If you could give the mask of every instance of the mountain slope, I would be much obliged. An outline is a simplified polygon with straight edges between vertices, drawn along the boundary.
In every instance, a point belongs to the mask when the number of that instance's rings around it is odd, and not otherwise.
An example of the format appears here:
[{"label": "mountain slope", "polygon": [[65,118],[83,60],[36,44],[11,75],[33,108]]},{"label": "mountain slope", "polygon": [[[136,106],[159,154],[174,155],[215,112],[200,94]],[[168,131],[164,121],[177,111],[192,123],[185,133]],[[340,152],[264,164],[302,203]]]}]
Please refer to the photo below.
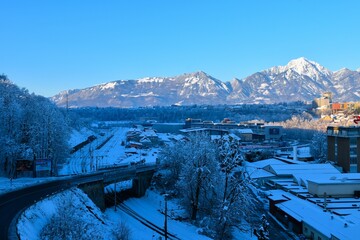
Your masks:
[{"label": "mountain slope", "polygon": [[203,72],[197,72],[189,74],[185,74],[175,77],[155,78],[144,78],[136,80],[123,80],[106,83],[80,90],[65,91],[53,97],[52,100],[59,106],[79,107],[93,106],[102,107],[132,107],[179,104],[185,105],[198,104],[213,104],[226,103],[226,98],[230,92],[230,90],[227,84],[210,76]]},{"label": "mountain slope", "polygon": [[316,63],[303,58],[299,58],[291,61],[285,66],[277,66],[254,74],[242,80],[234,87],[230,97],[233,101],[236,97],[238,102],[266,103],[270,103],[286,101],[309,101],[318,96],[325,91],[333,91],[334,89],[331,80],[333,73],[329,70]]},{"label": "mountain slope", "polygon": [[177,104],[181,105],[204,104],[210,105],[248,103],[272,103],[290,101],[310,101],[327,91],[333,92],[334,101],[360,101],[360,72],[343,69],[333,72],[317,63],[302,57],[290,61],[286,66],[276,66],[260,72],[255,73],[241,80],[236,78],[229,82],[223,82],[201,71],[172,77],[151,77],[134,80],[120,80],[83,89],[64,91],[51,98],[58,106],[80,107],[92,106],[103,107],[125,107],[156,106]]}]

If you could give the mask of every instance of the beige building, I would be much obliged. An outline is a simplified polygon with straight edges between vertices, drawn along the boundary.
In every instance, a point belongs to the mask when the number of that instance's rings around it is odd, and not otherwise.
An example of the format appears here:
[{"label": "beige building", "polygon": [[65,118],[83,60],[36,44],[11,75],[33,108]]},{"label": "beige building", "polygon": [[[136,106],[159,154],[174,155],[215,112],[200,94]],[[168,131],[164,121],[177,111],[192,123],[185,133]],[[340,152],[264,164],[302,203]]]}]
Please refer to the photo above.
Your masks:
[{"label": "beige building", "polygon": [[324,196],[331,197],[360,197],[360,174],[356,173],[349,173],[347,174],[339,174],[327,176],[325,175],[321,175],[307,180],[308,184],[308,189],[309,193],[315,195],[319,197],[326,197]]}]

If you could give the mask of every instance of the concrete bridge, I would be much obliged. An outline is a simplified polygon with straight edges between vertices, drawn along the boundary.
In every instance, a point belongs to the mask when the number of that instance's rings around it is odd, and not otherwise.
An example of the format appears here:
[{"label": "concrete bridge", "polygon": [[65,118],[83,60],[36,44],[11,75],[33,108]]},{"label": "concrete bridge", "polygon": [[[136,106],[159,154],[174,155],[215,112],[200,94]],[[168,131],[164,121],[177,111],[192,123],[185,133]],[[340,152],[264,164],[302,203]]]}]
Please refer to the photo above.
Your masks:
[{"label": "concrete bridge", "polygon": [[0,239],[19,239],[16,228],[17,219],[24,210],[38,201],[50,195],[76,186],[82,188],[100,209],[105,209],[104,192],[104,186],[116,182],[127,180],[132,180],[133,184],[131,190],[135,197],[144,195],[146,189],[150,184],[152,176],[157,169],[157,165],[153,164],[141,164],[143,165],[131,166],[113,167],[92,173],[63,178],[53,181],[39,184],[25,188],[19,189],[15,191],[0,195],[0,217],[1,221],[0,228]]},{"label": "concrete bridge", "polygon": [[146,191],[146,189],[150,186],[152,177],[157,168],[157,164],[141,164],[141,165],[113,167],[103,170],[102,178],[98,179],[91,180],[78,185],[78,187],[84,191],[89,197],[100,209],[104,210],[106,206],[105,205],[105,194],[104,189],[107,185],[128,180],[132,180],[132,188],[128,192],[131,196],[140,197],[144,195]]}]

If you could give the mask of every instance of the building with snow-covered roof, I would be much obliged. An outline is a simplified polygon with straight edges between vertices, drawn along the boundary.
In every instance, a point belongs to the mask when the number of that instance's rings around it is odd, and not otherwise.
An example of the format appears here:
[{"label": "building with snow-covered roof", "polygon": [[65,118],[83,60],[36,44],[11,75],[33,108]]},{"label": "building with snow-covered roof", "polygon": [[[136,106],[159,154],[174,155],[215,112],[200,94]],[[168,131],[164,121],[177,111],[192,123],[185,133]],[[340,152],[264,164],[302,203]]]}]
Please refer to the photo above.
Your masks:
[{"label": "building with snow-covered roof", "polygon": [[263,168],[266,170],[274,174],[279,177],[292,177],[293,175],[300,174],[307,174],[311,173],[318,174],[336,174],[340,172],[335,168],[335,167],[330,164],[276,164],[272,165],[269,165]]},{"label": "building with snow-covered roof", "polygon": [[231,131],[233,131],[233,132],[239,136],[240,136],[241,140],[247,142],[249,142],[253,140],[252,135],[253,137],[253,130],[251,129],[236,129]]},{"label": "building with snow-covered roof", "polygon": [[281,165],[286,164],[285,162],[275,158],[271,158],[262,160],[258,161],[252,162],[247,162],[246,166],[251,166],[259,168],[263,168],[269,165]]},{"label": "building with snow-covered roof", "polygon": [[321,197],[326,196],[324,195],[335,197],[349,197],[353,196],[360,197],[360,174],[339,174],[335,175],[330,175],[326,176],[322,175],[317,176],[313,176],[313,178],[308,179],[308,189],[311,194]]},{"label": "building with snow-covered roof", "polygon": [[197,133],[201,132],[206,133],[210,135],[217,135],[222,136],[228,134],[229,132],[230,131],[221,129],[205,128],[187,128],[189,129],[184,129],[180,130],[180,132],[188,135],[190,134]]},{"label": "building with snow-covered roof", "polygon": [[[225,118],[221,123],[215,123],[211,121],[203,121],[200,119],[194,119],[189,118],[185,120],[184,129],[195,128],[217,129],[230,130],[240,130],[243,132],[240,134],[246,134],[247,137],[241,136],[243,141],[250,141],[257,140],[255,141],[271,140],[278,140],[282,139],[283,133],[283,127],[281,126],[268,125],[264,125],[264,123],[253,123],[249,122],[245,123],[236,123],[227,118]],[[251,135],[251,140],[250,137],[250,133]],[[251,130],[252,132],[248,131]]]},{"label": "building with snow-covered roof", "polygon": [[290,230],[298,234],[303,234],[307,239],[328,240],[343,240],[357,239],[357,237],[360,233],[360,212],[358,211],[348,216],[339,216],[330,211],[325,211],[323,207],[317,204],[317,202],[309,202],[311,201],[301,199],[287,192],[280,190],[269,191],[268,198],[270,202],[270,213],[274,216],[286,227]]}]

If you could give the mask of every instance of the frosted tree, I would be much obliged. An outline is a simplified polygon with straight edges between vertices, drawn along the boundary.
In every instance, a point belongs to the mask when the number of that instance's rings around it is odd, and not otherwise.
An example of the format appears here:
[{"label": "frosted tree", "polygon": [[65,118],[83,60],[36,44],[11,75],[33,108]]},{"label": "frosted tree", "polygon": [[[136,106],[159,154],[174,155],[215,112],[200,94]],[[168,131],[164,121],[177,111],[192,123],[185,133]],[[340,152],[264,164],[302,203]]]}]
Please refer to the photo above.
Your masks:
[{"label": "frosted tree", "polygon": [[94,220],[90,222],[83,217],[82,212],[75,208],[74,200],[72,196],[64,201],[57,204],[55,212],[53,216],[49,220],[40,233],[40,240],[52,240],[77,239],[82,240],[89,239],[96,240],[105,239],[101,232],[97,231],[96,224]]},{"label": "frosted tree", "polygon": [[9,81],[5,75],[1,75],[0,78],[0,139],[1,146],[0,153],[0,158],[3,162],[3,168],[7,174],[12,176],[14,172],[15,164],[15,160],[18,159],[21,152],[20,144],[21,128],[23,112],[20,104],[18,100],[22,98],[23,94],[22,91]]},{"label": "frosted tree", "polygon": [[311,141],[311,153],[314,158],[319,161],[324,161],[326,160],[327,152],[327,135],[323,132],[315,132]]},{"label": "frosted tree", "polygon": [[250,180],[243,167],[244,158],[242,153],[239,150],[239,144],[237,140],[229,138],[223,138],[218,142],[219,146],[219,163],[222,175],[221,176],[223,184],[219,191],[222,192],[222,196],[221,203],[218,208],[216,230],[215,239],[226,239],[231,238],[231,228],[236,227],[242,230],[246,230],[241,227],[244,220],[247,220],[248,216],[253,215],[255,210],[254,205],[256,200],[249,187]]},{"label": "frosted tree", "polygon": [[212,143],[209,135],[202,133],[196,133],[189,136],[188,141],[181,141],[169,147],[166,147],[162,152],[160,159],[165,170],[161,170],[164,175],[162,180],[168,191],[174,191],[170,188],[174,188],[181,199],[181,202],[192,220],[198,220],[199,215],[206,215],[212,212],[213,207],[218,199],[216,190],[218,171],[217,152],[216,145]]},{"label": "frosted tree", "polygon": [[269,240],[269,224],[265,215],[263,214],[261,218],[261,223],[258,229],[254,229],[254,235],[258,237],[258,240]]},{"label": "frosted tree", "polygon": [[216,197],[215,185],[217,184],[217,157],[216,146],[211,141],[209,135],[202,133],[197,133],[190,136],[190,141],[186,142],[181,150],[184,157],[184,162],[183,162],[177,186],[180,190],[182,194],[182,201],[189,211],[190,217],[193,220],[197,220],[199,211],[201,213],[208,213],[214,205],[217,198]]},{"label": "frosted tree", "polygon": [[172,146],[164,149],[161,156],[161,161],[169,174],[163,180],[168,181],[175,180],[175,185],[183,205],[188,212],[190,218],[201,226],[205,234],[218,239],[230,239],[233,226],[242,230],[246,230],[242,225],[247,225],[248,217],[258,213],[254,213],[255,198],[249,188],[250,180],[243,168],[244,159],[242,154],[239,150],[238,142],[233,139],[222,139],[217,144],[211,141],[210,136],[198,133],[190,136],[189,141],[183,142],[179,142]]},{"label": "frosted tree", "polygon": [[35,158],[44,158],[52,160],[53,171],[56,175],[57,169],[57,163],[63,160],[67,155],[69,147],[67,145],[67,141],[69,134],[69,129],[66,122],[64,114],[46,98],[39,96],[32,96],[32,101],[28,101],[25,106],[26,111],[23,127],[25,129],[23,132],[25,136],[30,136],[28,139],[28,144],[34,154]]},{"label": "frosted tree", "polygon": [[27,90],[19,88],[8,80],[5,75],[0,75],[0,143],[2,147],[0,150],[0,159],[3,170],[9,175],[14,174],[15,160],[20,159],[32,160],[35,158],[48,158],[53,160],[53,166],[56,173],[57,162],[63,160],[68,152],[67,140],[69,131],[65,119],[64,114],[52,103],[46,98],[32,94],[29,94]]},{"label": "frosted tree", "polygon": [[179,179],[183,164],[185,162],[186,156],[187,155],[183,150],[186,145],[184,142],[178,141],[173,145],[164,147],[159,156],[161,160],[162,165],[162,169],[163,168],[161,172],[162,176],[162,183],[164,188],[168,191],[174,189],[175,185]]}]

